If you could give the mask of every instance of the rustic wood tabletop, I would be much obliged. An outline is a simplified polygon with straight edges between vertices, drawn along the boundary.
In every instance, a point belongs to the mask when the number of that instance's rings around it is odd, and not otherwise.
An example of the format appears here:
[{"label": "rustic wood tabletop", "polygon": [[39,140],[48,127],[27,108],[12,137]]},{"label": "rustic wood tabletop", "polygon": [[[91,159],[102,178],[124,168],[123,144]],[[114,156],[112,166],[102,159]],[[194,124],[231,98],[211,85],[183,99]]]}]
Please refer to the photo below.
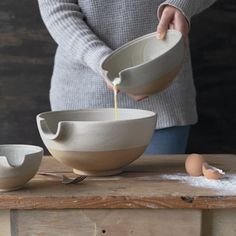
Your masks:
[{"label": "rustic wood tabletop", "polygon": [[[133,163],[125,168],[123,173],[117,176],[103,177],[88,177],[82,183],[67,185],[62,184],[60,180],[53,177],[37,175],[22,189],[18,191],[9,192],[0,194],[0,209],[47,209],[51,208],[55,209],[74,208],[140,208],[188,208],[203,209],[232,208],[236,208],[236,186],[234,191],[220,191],[217,187],[216,189],[202,186],[193,186],[187,182],[171,178],[166,178],[166,176],[186,175],[184,168],[185,155],[166,155],[162,156],[143,156]],[[227,173],[236,174],[236,155],[206,155],[207,161],[211,164],[222,169]],[[51,173],[62,174],[69,176],[74,176],[72,169],[64,166],[49,156],[44,156],[41,166],[40,171]]]},{"label": "rustic wood tabletop", "polygon": [[[125,168],[123,173],[117,176],[101,177],[89,177],[77,184],[64,185],[58,178],[38,174],[21,190],[10,192],[0,193],[0,235],[8,236],[43,235],[76,235],[87,236],[102,235],[118,236],[122,235],[151,236],[161,235],[170,236],[219,236],[224,235],[235,236],[236,228],[236,188],[234,184],[236,180],[236,155],[205,155],[208,163],[226,171],[226,178],[215,182],[207,181],[202,177],[196,178],[190,177],[185,173],[184,166],[186,155],[143,156]],[[40,167],[40,171],[59,175],[65,175],[69,177],[76,177],[71,169],[62,165],[50,156],[45,156]]]}]

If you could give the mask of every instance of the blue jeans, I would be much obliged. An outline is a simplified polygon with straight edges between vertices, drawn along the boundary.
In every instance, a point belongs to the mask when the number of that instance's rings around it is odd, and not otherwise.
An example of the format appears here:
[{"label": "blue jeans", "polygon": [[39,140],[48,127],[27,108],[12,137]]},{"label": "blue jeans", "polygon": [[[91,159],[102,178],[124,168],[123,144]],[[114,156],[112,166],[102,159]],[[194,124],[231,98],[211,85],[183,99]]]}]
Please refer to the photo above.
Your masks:
[{"label": "blue jeans", "polygon": [[152,138],[150,143],[145,152],[145,154],[183,154],[186,152],[186,148],[189,134],[190,126],[177,126],[173,127],[155,130]]}]

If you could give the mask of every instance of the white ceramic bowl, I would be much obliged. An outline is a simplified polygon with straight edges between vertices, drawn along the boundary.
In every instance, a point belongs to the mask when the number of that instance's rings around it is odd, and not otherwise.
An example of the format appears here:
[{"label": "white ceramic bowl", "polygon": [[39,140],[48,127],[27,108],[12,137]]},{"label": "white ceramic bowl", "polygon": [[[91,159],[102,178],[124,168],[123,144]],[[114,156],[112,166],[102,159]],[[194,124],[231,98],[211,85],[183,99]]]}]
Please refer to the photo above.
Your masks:
[{"label": "white ceramic bowl", "polygon": [[104,77],[107,80],[112,81],[119,76],[122,82],[117,87],[122,91],[134,94],[135,95],[150,95],[161,91],[168,87],[177,75],[182,65],[184,57],[184,40],[182,35],[179,31],[173,30],[168,30],[165,40],[160,40],[156,38],[156,33],[152,33],[141,37],[129,42],[116,50],[104,60],[101,66]]},{"label": "white ceramic bowl", "polygon": [[29,145],[19,145],[10,144],[6,145],[0,145],[0,191],[8,191],[15,190],[20,188],[32,178],[37,172],[41,162],[43,154],[43,149],[40,147]]},{"label": "white ceramic bowl", "polygon": [[82,175],[97,176],[113,175],[121,172],[122,168],[138,158],[142,154],[149,143],[156,125],[156,113],[149,111],[130,109],[119,109],[119,120],[115,120],[115,116],[114,109],[93,109],[89,110],[65,111],[46,112],[37,115],[37,123],[41,138],[51,154],[59,161],[64,164],[73,168],[75,173]]}]

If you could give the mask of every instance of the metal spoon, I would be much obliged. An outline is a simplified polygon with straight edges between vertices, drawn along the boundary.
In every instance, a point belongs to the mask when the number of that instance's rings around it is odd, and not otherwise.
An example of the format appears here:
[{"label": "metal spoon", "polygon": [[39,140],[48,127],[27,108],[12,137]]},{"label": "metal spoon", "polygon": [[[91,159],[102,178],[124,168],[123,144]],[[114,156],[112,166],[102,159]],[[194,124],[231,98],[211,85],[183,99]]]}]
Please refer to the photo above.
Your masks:
[{"label": "metal spoon", "polygon": [[62,182],[64,184],[75,184],[83,181],[87,176],[79,176],[74,178],[70,178],[62,174],[58,174],[45,172],[38,172],[39,175],[49,176],[59,178]]}]

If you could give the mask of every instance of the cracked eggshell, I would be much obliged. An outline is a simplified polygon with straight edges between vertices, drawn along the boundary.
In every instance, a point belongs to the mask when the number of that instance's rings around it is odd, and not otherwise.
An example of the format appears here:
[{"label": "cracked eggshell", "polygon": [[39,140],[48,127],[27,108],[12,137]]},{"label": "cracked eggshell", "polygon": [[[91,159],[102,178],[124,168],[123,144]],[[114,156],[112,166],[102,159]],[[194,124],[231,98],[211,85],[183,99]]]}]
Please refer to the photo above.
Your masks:
[{"label": "cracked eggshell", "polygon": [[187,173],[191,176],[199,176],[203,175],[202,169],[202,165],[205,161],[203,156],[199,154],[191,154],[187,156],[185,163],[185,168]]},{"label": "cracked eggshell", "polygon": [[217,180],[223,177],[225,174],[222,170],[214,167],[205,162],[202,165],[202,171],[204,176],[208,179]]}]

